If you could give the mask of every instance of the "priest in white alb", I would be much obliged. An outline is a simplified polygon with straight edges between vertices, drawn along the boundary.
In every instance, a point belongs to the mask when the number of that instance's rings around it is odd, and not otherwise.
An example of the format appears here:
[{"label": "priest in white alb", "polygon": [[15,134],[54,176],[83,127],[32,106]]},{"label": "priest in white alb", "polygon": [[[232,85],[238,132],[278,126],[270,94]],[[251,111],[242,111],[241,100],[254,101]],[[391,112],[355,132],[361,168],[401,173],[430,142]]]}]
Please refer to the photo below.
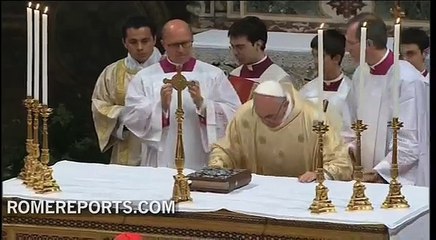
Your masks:
[{"label": "priest in white alb", "polygon": [[248,16],[234,22],[229,29],[228,34],[233,55],[241,65],[235,69],[230,74],[229,79],[237,91],[242,103],[244,103],[250,99],[253,89],[260,83],[266,80],[270,80],[291,82],[291,77],[281,67],[274,63],[267,55],[265,51],[267,45],[268,33],[265,23],[257,17],[253,16]]},{"label": "priest in white alb", "polygon": [[123,124],[146,144],[148,148],[147,155],[143,156],[141,165],[157,167],[175,167],[174,163],[177,131],[177,125],[175,113],[177,108],[177,92],[170,83],[163,84],[164,78],[171,79],[176,73],[177,67],[181,68],[181,73],[189,81],[194,81],[194,85],[188,87],[182,93],[184,116],[184,133],[183,138],[185,154],[185,168],[197,170],[207,166],[207,155],[210,151],[210,147],[216,140],[224,135],[227,124],[233,117],[236,110],[241,104],[235,91],[222,70],[216,67],[198,60],[192,57],[192,48],[193,36],[189,25],[184,21],[176,19],[168,21],[164,26],[162,32],[162,44],[166,51],[167,57],[159,62],[139,72],[129,86],[126,97],[126,113]]},{"label": "priest in white alb", "polygon": [[[364,75],[364,85],[363,89],[358,88],[361,80],[358,76],[362,70],[360,66],[356,69],[352,81],[353,85],[347,100],[347,110],[350,114],[350,119],[344,127],[349,130],[349,136],[353,136],[355,132],[350,129],[352,124],[357,118],[362,120],[369,128],[362,133],[362,163],[365,181],[374,182],[385,182],[391,180],[392,145],[392,130],[387,124],[394,116],[395,108],[399,109],[399,120],[405,124],[398,132],[398,153],[399,181],[405,185],[425,185],[425,179],[429,172],[428,145],[426,123],[428,116],[428,111],[426,99],[426,92],[423,77],[408,61],[399,60],[399,79],[394,78],[394,53],[386,47],[387,41],[387,27],[382,19],[370,13],[362,13],[350,20],[346,33],[347,43],[347,50],[355,61],[359,63],[360,51],[360,44],[366,44],[366,63],[363,69],[367,69]],[[394,107],[393,92],[393,81],[398,81],[399,105]],[[367,43],[360,43],[361,26],[367,21]],[[363,96],[359,102],[360,92]],[[350,147],[355,148],[352,141]]]},{"label": "priest in white alb", "polygon": [[[302,182],[311,182],[316,179],[317,141],[318,136],[312,129],[313,123],[321,118],[320,109],[314,104],[303,99],[297,90],[289,83],[280,83],[276,81],[264,81],[257,86],[253,93],[253,99],[247,102],[238,110],[234,119],[230,122],[225,137],[214,144],[209,159],[209,166],[219,168],[239,168],[248,169],[253,173],[265,175],[297,177]],[[324,136],[323,166],[326,179],[337,180],[350,180],[352,173],[352,164],[347,152],[347,148],[340,135],[340,129],[331,128]],[[326,118],[327,125],[330,119]]]},{"label": "priest in white alb", "polygon": [[129,83],[134,76],[138,71],[159,61],[161,57],[159,50],[155,47],[156,39],[156,27],[146,18],[142,16],[136,16],[128,19],[122,27],[122,43],[128,52],[128,56],[111,64],[104,69],[98,78],[95,87],[92,97],[92,114],[97,135],[99,142],[100,149],[103,153],[112,147],[111,161],[109,163],[135,166],[139,165],[141,161],[141,155],[146,154],[147,149],[140,139],[130,132],[119,123],[123,115],[125,95]]}]

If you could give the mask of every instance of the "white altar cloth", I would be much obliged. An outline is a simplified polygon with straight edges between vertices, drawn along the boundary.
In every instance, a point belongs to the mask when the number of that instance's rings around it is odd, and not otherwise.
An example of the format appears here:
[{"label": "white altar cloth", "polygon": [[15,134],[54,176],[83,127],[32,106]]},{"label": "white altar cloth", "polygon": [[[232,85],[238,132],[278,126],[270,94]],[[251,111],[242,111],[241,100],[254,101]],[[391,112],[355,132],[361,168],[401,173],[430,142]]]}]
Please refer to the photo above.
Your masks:
[{"label": "white altar cloth", "polygon": [[[352,194],[352,182],[326,181],[325,185],[329,188],[329,196],[337,209],[337,213],[316,215],[307,210],[315,195],[315,183],[299,183],[296,178],[264,176],[253,174],[251,184],[227,194],[192,192],[193,202],[179,203],[177,210],[184,212],[211,212],[223,209],[243,214],[287,220],[311,221],[350,224],[383,224],[388,228],[392,239],[429,239],[429,189],[425,187],[403,186],[402,191],[411,206],[409,209],[386,210],[379,208],[387,195],[389,186],[385,184],[366,184],[367,188],[366,193],[374,207],[374,211],[356,213],[344,211]],[[11,198],[16,197],[24,199],[47,200],[128,200],[132,201],[149,200],[167,200],[171,198],[175,169],[163,168],[137,167],[61,161],[53,166],[54,177],[63,191],[43,195],[37,194],[25,187],[19,179],[13,178],[3,182],[3,198]],[[185,170],[186,175],[193,170]]]}]

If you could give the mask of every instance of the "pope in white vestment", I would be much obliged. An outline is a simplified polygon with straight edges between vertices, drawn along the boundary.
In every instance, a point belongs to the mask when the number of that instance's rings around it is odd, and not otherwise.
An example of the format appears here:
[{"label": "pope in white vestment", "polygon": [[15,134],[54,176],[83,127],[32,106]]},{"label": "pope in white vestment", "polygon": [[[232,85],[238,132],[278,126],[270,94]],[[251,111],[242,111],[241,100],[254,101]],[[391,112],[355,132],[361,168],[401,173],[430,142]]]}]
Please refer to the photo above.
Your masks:
[{"label": "pope in white vestment", "polygon": [[130,17],[123,26],[123,43],[128,52],[127,57],[119,60],[111,64],[104,69],[97,80],[92,97],[92,102],[91,106],[94,123],[99,143],[100,151],[105,152],[112,147],[112,151],[110,163],[135,166],[139,165],[141,161],[141,155],[146,154],[146,148],[136,136],[127,131],[119,124],[119,120],[122,116],[124,108],[125,96],[128,85],[131,80],[138,71],[159,61],[161,57],[159,50],[155,46],[155,27],[144,17]]},{"label": "pope in white vestment", "polygon": [[[359,77],[360,67],[357,68],[353,76],[352,87],[347,99],[347,110],[351,114],[345,127],[349,132],[349,137],[354,135],[350,125],[358,118],[368,125],[368,129],[362,133],[362,164],[364,172],[374,170],[387,181],[391,181],[392,143],[392,129],[388,127],[388,122],[392,120],[393,114],[392,84],[393,78],[393,53],[387,49],[385,54],[380,62],[370,67],[370,71],[365,78],[363,102],[358,105],[359,89]],[[422,185],[429,173],[428,150],[428,138],[426,128],[428,116],[426,98],[426,92],[423,77],[409,62],[400,60],[399,100],[399,120],[405,124],[398,133],[398,152],[399,180],[402,184],[417,185]]]},{"label": "pope in white vestment", "polygon": [[[248,169],[253,173],[267,175],[297,177],[303,182],[310,182],[316,179],[315,171],[317,167],[317,134],[312,130],[314,121],[319,117],[319,110],[316,105],[303,99],[291,84],[286,83],[281,85],[274,81],[265,81],[256,88],[254,98],[243,105],[237,112],[235,117],[228,126],[225,138],[221,139],[214,145],[209,158],[209,165],[213,167],[236,168]],[[351,180],[352,164],[348,155],[347,148],[340,135],[340,130],[333,127],[324,135],[323,167],[326,179],[336,180]],[[329,124],[329,118],[326,123]]]}]

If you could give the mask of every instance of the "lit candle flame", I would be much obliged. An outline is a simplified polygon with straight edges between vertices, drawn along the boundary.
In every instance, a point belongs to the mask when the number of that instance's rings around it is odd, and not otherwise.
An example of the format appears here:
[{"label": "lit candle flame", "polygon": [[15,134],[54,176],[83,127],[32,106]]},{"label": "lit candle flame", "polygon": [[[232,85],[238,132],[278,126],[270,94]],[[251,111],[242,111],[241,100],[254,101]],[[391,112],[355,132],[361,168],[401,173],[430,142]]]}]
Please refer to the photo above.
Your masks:
[{"label": "lit candle flame", "polygon": [[396,24],[400,24],[400,22],[401,18],[397,18],[396,23]]},{"label": "lit candle flame", "polygon": [[367,23],[366,21],[365,21],[362,26],[362,27],[366,27]]},{"label": "lit candle flame", "polygon": [[28,4],[29,9],[31,7],[32,3],[30,1]]},{"label": "lit candle flame", "polygon": [[46,5],[44,12],[45,15],[48,11],[48,7]]},{"label": "lit candle flame", "polygon": [[39,3],[37,4],[35,9],[37,9],[38,11],[40,4]]},{"label": "lit candle flame", "polygon": [[323,29],[324,25],[324,23],[322,23],[319,28],[322,29]]}]

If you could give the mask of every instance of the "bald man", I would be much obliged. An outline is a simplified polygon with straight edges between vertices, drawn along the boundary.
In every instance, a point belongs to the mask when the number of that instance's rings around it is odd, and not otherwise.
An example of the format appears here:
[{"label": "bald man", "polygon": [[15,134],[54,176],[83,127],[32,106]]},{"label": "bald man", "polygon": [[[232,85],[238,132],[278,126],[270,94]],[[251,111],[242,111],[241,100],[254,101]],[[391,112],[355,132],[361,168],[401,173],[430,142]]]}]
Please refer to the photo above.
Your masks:
[{"label": "bald man", "polygon": [[[253,99],[245,103],[237,112],[234,119],[229,124],[225,137],[213,145],[208,166],[222,168],[239,168],[248,169],[257,174],[280,176],[298,177],[301,182],[311,182],[315,180],[317,141],[317,134],[312,131],[312,126],[318,115],[317,110],[314,104],[303,99],[291,84],[274,81],[264,81],[254,90]],[[347,147],[343,142],[338,130],[331,127],[324,137],[324,161],[323,165],[326,179],[337,180],[350,180],[352,173],[352,164],[347,153]]]},{"label": "bald man", "polygon": [[141,139],[147,146],[147,155],[143,156],[141,165],[157,167],[175,167],[174,160],[176,146],[177,126],[175,113],[177,108],[177,92],[170,83],[164,84],[163,79],[171,79],[176,73],[177,68],[181,68],[181,73],[187,80],[196,83],[184,90],[182,94],[184,115],[184,129],[185,167],[194,170],[201,169],[207,165],[207,154],[209,153],[211,144],[224,135],[227,124],[232,118],[236,110],[241,104],[238,96],[223,71],[216,67],[198,60],[192,56],[192,47],[193,37],[190,27],[186,22],[177,19],[168,21],[163,27],[161,43],[165,49],[167,57],[158,63],[140,71],[130,83],[126,96],[126,112],[123,122],[124,126]]}]

